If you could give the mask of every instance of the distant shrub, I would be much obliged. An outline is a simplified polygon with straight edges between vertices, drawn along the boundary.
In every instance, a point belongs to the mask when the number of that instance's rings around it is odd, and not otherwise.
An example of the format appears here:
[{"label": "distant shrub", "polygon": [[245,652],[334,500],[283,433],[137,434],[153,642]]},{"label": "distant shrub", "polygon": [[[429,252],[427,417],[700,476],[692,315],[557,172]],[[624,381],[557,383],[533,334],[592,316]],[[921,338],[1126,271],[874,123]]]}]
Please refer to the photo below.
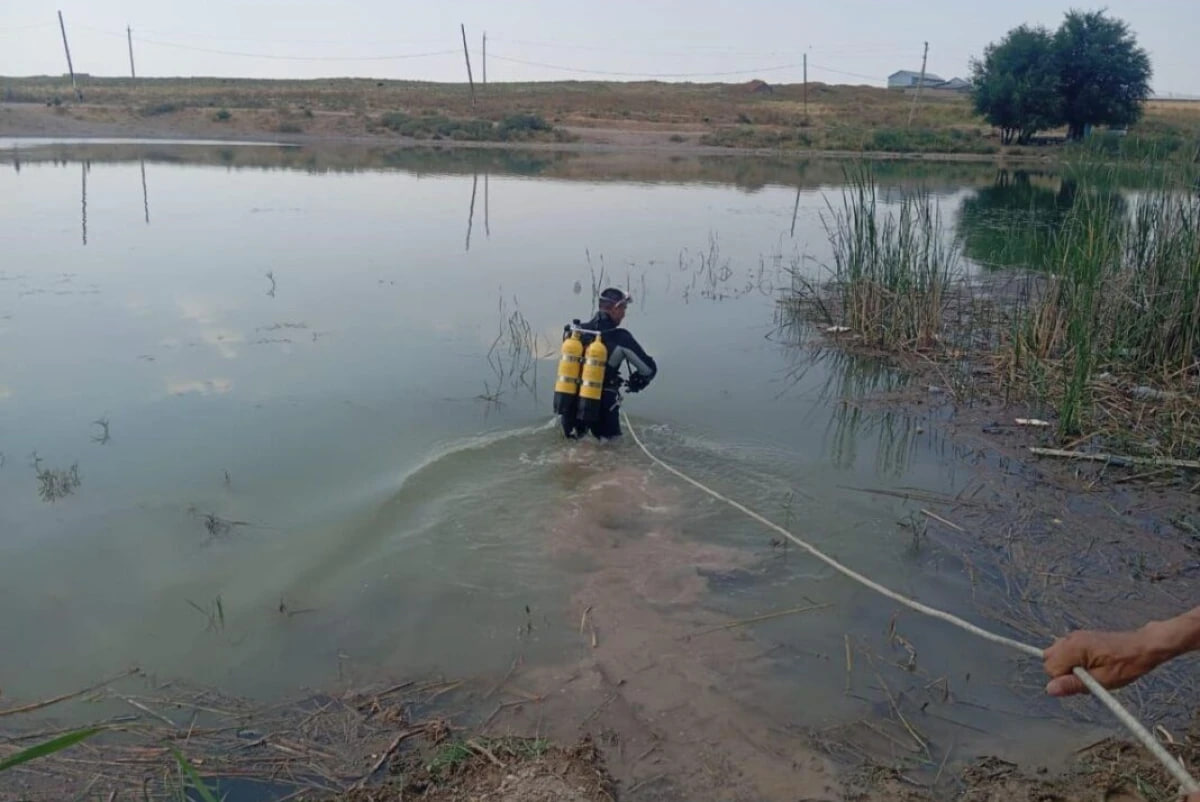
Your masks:
[{"label": "distant shrub", "polygon": [[1180,151],[1185,145],[1184,138],[1174,133],[1151,135],[1129,133],[1124,135],[1111,131],[1093,133],[1080,144],[1071,146],[1086,155],[1127,159],[1146,160],[1166,159]]},{"label": "distant shrub", "polygon": [[682,143],[686,141],[686,138],[678,134],[673,134],[669,137],[669,141],[675,143]]},{"label": "distant shrub", "polygon": [[549,132],[553,130],[553,126],[540,115],[528,113],[524,114],[515,114],[506,116],[499,124],[496,131],[497,138],[502,141],[519,140],[536,138],[539,133]]},{"label": "distant shrub", "polygon": [[287,134],[299,134],[303,133],[303,128],[299,124],[292,122],[282,122],[276,129],[278,133]]},{"label": "distant shrub", "polygon": [[232,113],[227,109],[223,108],[216,112],[213,118],[215,121],[222,122],[228,122],[232,117]]},{"label": "distant shrub", "polygon": [[498,123],[481,119],[452,119],[439,114],[426,114],[416,117],[403,112],[389,112],[381,116],[380,124],[402,136],[420,139],[448,139],[460,141],[518,141],[537,138],[553,133],[557,135],[552,125],[538,114],[515,114],[507,116]]},{"label": "distant shrub", "polygon": [[807,132],[791,129],[776,130],[755,128],[750,126],[740,126],[736,128],[723,128],[703,136],[700,141],[702,145],[711,146],[741,148],[775,148],[779,149],[798,148],[810,148],[814,144],[811,136]]},{"label": "distant shrub", "polygon": [[181,104],[173,102],[160,102],[162,103],[153,104],[142,108],[141,113],[144,116],[156,116],[174,113],[180,111],[183,107]]},{"label": "distant shrub", "polygon": [[744,112],[737,114],[737,122],[743,124],[753,124],[753,120],[746,114]]},{"label": "distant shrub", "polygon": [[984,154],[997,152],[996,146],[988,142],[976,131],[967,131],[960,129],[936,129],[920,128],[914,129],[886,127],[872,129],[869,139],[864,143],[864,149],[885,152],[905,153],[910,152],[937,153],[979,153]]}]

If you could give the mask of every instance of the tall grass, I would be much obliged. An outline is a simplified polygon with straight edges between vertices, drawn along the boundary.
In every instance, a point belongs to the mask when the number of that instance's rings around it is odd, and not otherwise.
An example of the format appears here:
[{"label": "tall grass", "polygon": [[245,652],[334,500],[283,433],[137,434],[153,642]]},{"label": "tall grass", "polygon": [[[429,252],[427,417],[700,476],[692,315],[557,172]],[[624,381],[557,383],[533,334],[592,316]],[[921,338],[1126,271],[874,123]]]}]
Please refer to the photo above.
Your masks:
[{"label": "tall grass", "polygon": [[829,202],[823,219],[832,249],[830,280],[819,285],[801,278],[789,312],[821,316],[827,324],[846,327],[849,342],[890,353],[926,351],[925,365],[979,368],[951,372],[988,394],[1047,405],[1057,414],[1059,435],[1076,441],[1079,434],[1099,434],[1129,450],[1188,457],[1200,455],[1200,197],[1165,179],[1159,187],[1121,194],[1103,182],[1072,190],[1049,225],[1028,228],[1012,264],[1017,276],[1002,287],[995,272],[971,280],[958,268],[965,239],[946,236],[936,202],[925,192],[908,193],[896,206],[883,206],[870,172],[850,176],[839,205]]},{"label": "tall grass", "polygon": [[840,320],[870,345],[889,349],[901,347],[930,348],[941,334],[949,287],[958,275],[958,251],[944,235],[940,209],[924,189],[904,196],[896,210],[881,211],[874,177],[869,172],[850,174],[840,207],[827,202],[827,213],[821,216],[832,248],[832,285],[840,305]]},{"label": "tall grass", "polygon": [[1066,435],[1080,432],[1091,400],[1094,377],[1104,374],[1161,391],[1185,391],[1200,354],[1200,199],[1173,190],[1159,189],[1135,198],[1132,210],[1103,193],[1084,193],[1068,213],[1061,227],[1047,236],[1045,267],[1050,271],[1042,289],[1018,312],[1013,354],[1018,366],[1038,373],[1056,367],[1061,391],[1059,403],[1060,428]]}]

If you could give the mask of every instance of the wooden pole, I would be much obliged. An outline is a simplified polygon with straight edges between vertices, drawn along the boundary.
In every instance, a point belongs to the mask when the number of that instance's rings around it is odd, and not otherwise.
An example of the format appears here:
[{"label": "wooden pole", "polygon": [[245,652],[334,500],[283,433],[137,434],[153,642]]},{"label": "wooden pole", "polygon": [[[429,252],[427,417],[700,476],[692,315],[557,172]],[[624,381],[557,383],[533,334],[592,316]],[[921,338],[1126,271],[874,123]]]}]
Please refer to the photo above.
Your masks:
[{"label": "wooden pole", "polygon": [[808,118],[808,88],[807,65],[807,53],[805,53],[803,57],[803,85],[804,83],[803,95],[804,113],[806,123]]},{"label": "wooden pole", "polygon": [[487,82],[486,59],[486,54],[487,36],[485,31],[482,38],[482,86],[486,89]]},{"label": "wooden pole", "polygon": [[924,51],[920,76],[912,107],[911,108],[907,127],[911,127],[917,107],[917,105],[925,80],[928,50],[928,42],[924,42]]},{"label": "wooden pole", "polygon": [[466,238],[465,250],[469,252],[471,236],[473,225],[473,216],[476,199],[478,176],[477,171],[473,176],[472,192],[469,209],[468,226]]},{"label": "wooden pole", "polygon": [[127,36],[129,53],[129,57],[131,73],[131,78],[136,79],[132,41],[131,27],[127,25]]},{"label": "wooden pole", "polygon": [[474,106],[476,101],[473,80],[465,31],[465,24],[460,24],[462,35],[464,54],[470,87],[472,104]]},{"label": "wooden pole", "polygon": [[67,62],[73,90],[76,96],[77,100],[82,100],[82,96],[78,89],[73,68],[62,12],[59,9],[58,16]]}]

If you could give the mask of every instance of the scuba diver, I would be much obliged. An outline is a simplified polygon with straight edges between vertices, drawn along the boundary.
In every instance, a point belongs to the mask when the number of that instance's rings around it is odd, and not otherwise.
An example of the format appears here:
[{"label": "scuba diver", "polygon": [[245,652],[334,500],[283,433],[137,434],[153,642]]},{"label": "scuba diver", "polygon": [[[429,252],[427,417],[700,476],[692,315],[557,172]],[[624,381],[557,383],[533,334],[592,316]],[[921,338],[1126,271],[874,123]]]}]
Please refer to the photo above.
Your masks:
[{"label": "scuba diver", "polygon": [[554,411],[560,417],[564,433],[569,438],[576,439],[589,432],[601,441],[622,436],[619,415],[622,379],[620,367],[627,362],[633,371],[624,383],[630,393],[639,392],[647,386],[657,373],[656,363],[644,350],[629,331],[620,327],[632,297],[620,289],[608,288],[600,293],[597,313],[586,324],[576,320],[564,328],[564,336],[555,388]]}]

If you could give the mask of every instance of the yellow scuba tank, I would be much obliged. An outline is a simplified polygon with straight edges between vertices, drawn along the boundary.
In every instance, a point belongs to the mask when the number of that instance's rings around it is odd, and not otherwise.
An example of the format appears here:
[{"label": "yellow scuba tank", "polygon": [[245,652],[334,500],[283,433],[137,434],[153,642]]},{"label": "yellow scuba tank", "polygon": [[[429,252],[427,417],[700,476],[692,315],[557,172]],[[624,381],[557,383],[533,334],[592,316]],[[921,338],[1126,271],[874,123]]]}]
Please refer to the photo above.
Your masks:
[{"label": "yellow scuba tank", "polygon": [[603,387],[608,357],[608,350],[597,333],[585,351],[579,393],[579,400],[576,415],[577,419],[587,422],[592,422],[598,419],[601,411]]},{"label": "yellow scuba tank", "polygon": [[561,348],[556,382],[554,389],[554,412],[559,415],[574,416],[584,355],[584,348],[579,330],[573,331],[569,337],[564,338]]}]

